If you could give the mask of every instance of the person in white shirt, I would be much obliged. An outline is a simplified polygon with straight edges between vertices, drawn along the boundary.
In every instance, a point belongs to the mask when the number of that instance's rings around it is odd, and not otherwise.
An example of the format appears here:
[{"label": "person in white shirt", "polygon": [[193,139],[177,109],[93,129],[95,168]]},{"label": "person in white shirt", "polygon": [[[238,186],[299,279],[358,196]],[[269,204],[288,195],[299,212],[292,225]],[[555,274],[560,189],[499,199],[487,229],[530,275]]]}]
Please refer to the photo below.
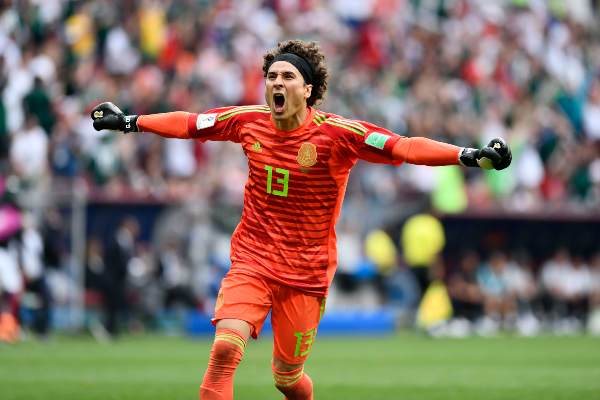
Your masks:
[{"label": "person in white shirt", "polygon": [[575,318],[580,322],[584,322],[587,309],[588,296],[590,291],[590,273],[582,258],[577,256],[571,257],[566,249],[560,249],[555,256],[546,262],[542,268],[541,281],[544,289],[546,308],[550,315],[554,319],[562,319]]},{"label": "person in white shirt", "polygon": [[565,281],[565,286],[567,309],[569,316],[575,317],[580,323],[584,323],[586,319],[588,310],[590,291],[591,293],[591,276],[589,268],[582,256],[574,256],[572,266]]},{"label": "person in white shirt", "polygon": [[27,116],[23,129],[16,133],[12,139],[10,151],[10,158],[11,166],[19,177],[31,181],[37,181],[48,172],[48,137],[42,128],[38,123],[35,116],[31,114]]},{"label": "person in white shirt", "polygon": [[519,307],[529,307],[531,301],[535,298],[538,293],[538,288],[534,278],[528,266],[512,260],[508,263],[505,273],[505,279],[508,290],[515,296],[519,303]]},{"label": "person in white shirt", "polygon": [[36,215],[40,215],[43,208],[49,197],[46,192],[48,191],[50,175],[48,165],[48,138],[45,132],[38,122],[36,117],[31,114],[27,114],[24,127],[13,135],[9,152],[10,162],[11,168],[20,181],[19,200],[20,205],[29,210],[33,210]]}]

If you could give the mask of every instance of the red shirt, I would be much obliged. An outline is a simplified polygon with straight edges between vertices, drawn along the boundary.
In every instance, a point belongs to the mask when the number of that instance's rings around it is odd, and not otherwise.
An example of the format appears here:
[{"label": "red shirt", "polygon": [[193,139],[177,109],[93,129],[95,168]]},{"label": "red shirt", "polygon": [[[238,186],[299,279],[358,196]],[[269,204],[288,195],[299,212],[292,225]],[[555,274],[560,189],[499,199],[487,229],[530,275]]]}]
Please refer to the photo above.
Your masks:
[{"label": "red shirt", "polygon": [[193,139],[239,142],[248,159],[249,175],[245,186],[244,205],[241,220],[232,237],[231,246],[232,270],[259,273],[284,284],[315,295],[325,295],[336,270],[337,262],[335,226],[340,211],[350,170],[359,158],[380,163],[401,164],[392,158],[391,152],[394,145],[401,137],[385,129],[366,122],[350,120],[309,108],[309,115],[301,126],[291,131],[279,131],[274,127],[268,105],[217,108],[201,114],[190,114],[188,118],[188,134]]}]

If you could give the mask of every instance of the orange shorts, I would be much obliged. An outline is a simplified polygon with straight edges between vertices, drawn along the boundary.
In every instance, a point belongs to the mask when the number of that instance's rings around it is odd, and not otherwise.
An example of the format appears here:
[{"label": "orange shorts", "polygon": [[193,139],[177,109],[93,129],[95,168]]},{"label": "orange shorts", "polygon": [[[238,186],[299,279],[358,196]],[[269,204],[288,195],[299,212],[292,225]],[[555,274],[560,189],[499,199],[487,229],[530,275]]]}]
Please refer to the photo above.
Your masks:
[{"label": "orange shorts", "polygon": [[253,276],[243,273],[229,272],[222,281],[215,308],[215,315],[213,319],[213,324],[222,319],[239,319],[248,322],[252,327],[252,337],[257,338],[270,310],[274,341],[273,356],[289,364],[300,364],[305,362],[311,351],[316,336],[318,324],[325,308],[325,297],[317,297],[287,286],[282,285],[263,276]]}]

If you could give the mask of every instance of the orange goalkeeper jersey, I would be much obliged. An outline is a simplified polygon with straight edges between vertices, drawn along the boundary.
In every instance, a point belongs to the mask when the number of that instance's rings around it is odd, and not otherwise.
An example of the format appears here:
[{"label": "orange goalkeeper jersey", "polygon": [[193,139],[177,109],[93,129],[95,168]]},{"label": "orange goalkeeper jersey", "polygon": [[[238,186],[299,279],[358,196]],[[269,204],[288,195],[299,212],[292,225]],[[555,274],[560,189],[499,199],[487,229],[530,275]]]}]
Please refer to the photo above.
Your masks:
[{"label": "orange goalkeeper jersey", "polygon": [[[201,140],[230,141],[240,143],[248,160],[249,173],[245,188],[243,214],[231,240],[232,270],[261,274],[281,283],[317,295],[325,295],[335,272],[337,263],[335,225],[340,211],[350,170],[359,158],[380,163],[401,164],[392,158],[392,147],[402,137],[385,129],[366,122],[346,119],[310,108],[308,117],[300,127],[291,131],[279,131],[274,127],[268,105],[215,108],[202,114],[188,114],[187,136]],[[137,121],[143,131],[143,116]]]}]

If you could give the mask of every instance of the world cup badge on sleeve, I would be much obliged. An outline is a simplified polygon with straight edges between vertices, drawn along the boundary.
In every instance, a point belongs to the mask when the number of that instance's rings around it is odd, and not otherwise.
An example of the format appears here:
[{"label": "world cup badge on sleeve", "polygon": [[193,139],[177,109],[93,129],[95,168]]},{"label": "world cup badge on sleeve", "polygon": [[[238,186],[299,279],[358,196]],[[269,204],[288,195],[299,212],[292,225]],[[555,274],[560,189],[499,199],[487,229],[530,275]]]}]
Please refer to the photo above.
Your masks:
[{"label": "world cup badge on sleeve", "polygon": [[300,147],[297,157],[297,161],[300,166],[305,167],[310,167],[316,164],[317,160],[317,152],[316,145],[309,142],[304,142]]}]

